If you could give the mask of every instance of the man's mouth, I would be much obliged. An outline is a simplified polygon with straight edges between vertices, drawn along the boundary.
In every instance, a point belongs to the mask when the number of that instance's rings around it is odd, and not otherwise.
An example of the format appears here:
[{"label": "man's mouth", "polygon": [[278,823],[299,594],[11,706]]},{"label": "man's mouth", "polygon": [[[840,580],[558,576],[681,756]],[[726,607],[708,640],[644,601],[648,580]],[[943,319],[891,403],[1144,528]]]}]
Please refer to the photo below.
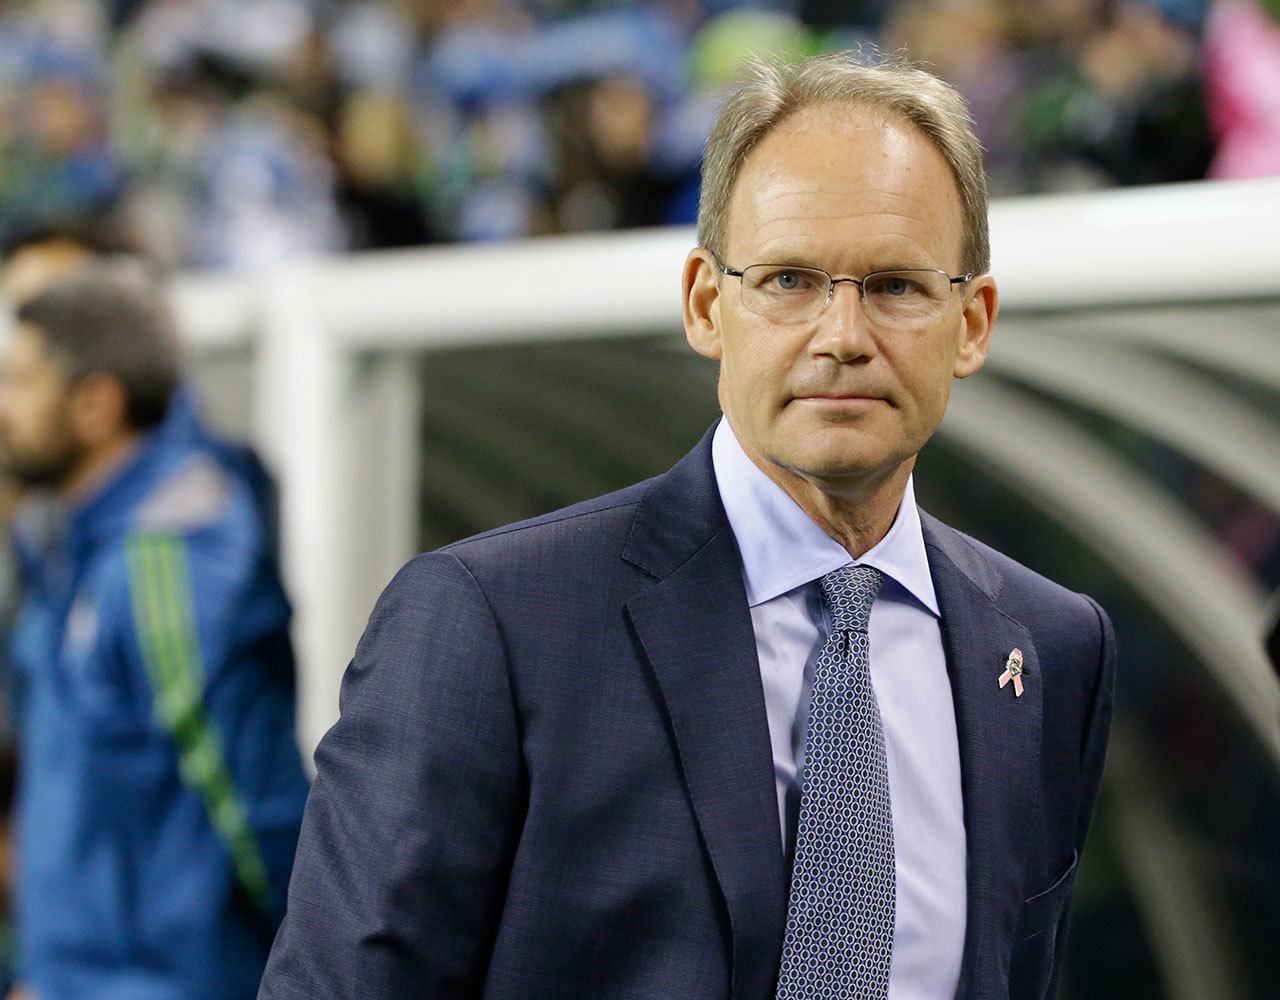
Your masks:
[{"label": "man's mouth", "polygon": [[818,392],[798,394],[792,397],[795,401],[827,406],[869,406],[879,403],[888,402],[882,397],[855,392],[837,391],[823,391]]}]

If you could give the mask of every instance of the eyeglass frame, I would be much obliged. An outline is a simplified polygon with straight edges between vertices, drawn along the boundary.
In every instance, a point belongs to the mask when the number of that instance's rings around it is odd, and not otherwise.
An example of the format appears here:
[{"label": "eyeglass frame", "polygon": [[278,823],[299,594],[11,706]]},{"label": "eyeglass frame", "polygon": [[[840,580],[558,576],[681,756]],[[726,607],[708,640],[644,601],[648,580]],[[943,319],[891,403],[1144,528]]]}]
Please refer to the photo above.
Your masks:
[{"label": "eyeglass frame", "polygon": [[977,276],[977,272],[968,272],[962,275],[954,276],[939,268],[910,267],[906,268],[888,268],[869,272],[861,278],[849,277],[836,277],[821,268],[805,265],[763,262],[749,265],[741,270],[729,267],[713,254],[712,256],[719,271],[723,274],[743,278],[746,270],[755,267],[766,267],[789,268],[820,273],[828,278],[828,288],[826,299],[821,307],[814,315],[815,319],[823,314],[830,305],[833,298],[836,285],[843,282],[855,284],[859,290],[859,297],[865,310],[868,306],[865,289],[865,282],[874,275],[919,272],[929,272],[941,274],[947,278],[950,287],[970,282]]}]

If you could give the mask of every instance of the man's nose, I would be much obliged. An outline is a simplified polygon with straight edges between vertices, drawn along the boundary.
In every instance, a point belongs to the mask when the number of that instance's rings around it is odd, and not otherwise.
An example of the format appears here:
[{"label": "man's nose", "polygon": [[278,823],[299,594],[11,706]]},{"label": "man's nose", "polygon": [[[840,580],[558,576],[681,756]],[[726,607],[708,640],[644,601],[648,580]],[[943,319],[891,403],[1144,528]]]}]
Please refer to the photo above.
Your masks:
[{"label": "man's nose", "polygon": [[819,330],[811,342],[811,348],[815,354],[828,354],[844,364],[873,356],[877,352],[871,324],[867,317],[860,287],[852,282],[841,281],[832,285],[830,301],[820,318]]}]

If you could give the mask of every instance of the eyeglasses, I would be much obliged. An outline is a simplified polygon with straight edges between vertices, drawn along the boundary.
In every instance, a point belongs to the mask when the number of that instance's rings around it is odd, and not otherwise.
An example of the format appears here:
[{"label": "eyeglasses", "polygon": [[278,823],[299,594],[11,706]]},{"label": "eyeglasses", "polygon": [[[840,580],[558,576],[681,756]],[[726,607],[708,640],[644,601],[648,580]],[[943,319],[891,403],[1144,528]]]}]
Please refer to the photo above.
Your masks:
[{"label": "eyeglasses", "polygon": [[857,285],[868,322],[883,329],[906,329],[924,326],[943,315],[949,306],[953,287],[973,280],[974,272],[954,277],[938,269],[912,268],[871,272],[862,278],[834,277],[821,269],[780,264],[754,264],[740,271],[730,268],[716,260],[717,266],[723,274],[740,278],[743,306],[764,318],[781,323],[799,323],[817,318],[831,301],[836,283],[847,282]]}]

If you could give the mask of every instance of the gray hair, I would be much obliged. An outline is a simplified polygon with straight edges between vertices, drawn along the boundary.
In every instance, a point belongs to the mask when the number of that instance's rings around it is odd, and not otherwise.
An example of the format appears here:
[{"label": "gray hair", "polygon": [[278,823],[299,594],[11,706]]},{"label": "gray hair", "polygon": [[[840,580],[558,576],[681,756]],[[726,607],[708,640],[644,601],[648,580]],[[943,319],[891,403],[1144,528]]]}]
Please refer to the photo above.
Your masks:
[{"label": "gray hair", "polygon": [[108,374],[119,381],[126,392],[126,419],[133,429],[144,430],[159,424],[164,418],[172,396],[182,377],[182,354],[172,316],[162,289],[144,266],[133,260],[114,258],[109,261],[85,264],[47,287],[17,308],[17,322],[33,327],[42,337],[47,351],[74,381],[96,374]]},{"label": "gray hair", "polygon": [[986,184],[981,151],[965,101],[953,87],[901,57],[849,50],[811,58],[797,63],[770,63],[754,57],[745,64],[743,73],[721,110],[705,146],[698,220],[698,243],[721,257],[725,252],[729,206],[733,189],[746,157],[771,130],[797,111],[817,104],[844,103],[890,114],[910,122],[938,149],[950,168],[959,190],[963,226],[962,269],[981,274],[989,269],[990,258]]}]

